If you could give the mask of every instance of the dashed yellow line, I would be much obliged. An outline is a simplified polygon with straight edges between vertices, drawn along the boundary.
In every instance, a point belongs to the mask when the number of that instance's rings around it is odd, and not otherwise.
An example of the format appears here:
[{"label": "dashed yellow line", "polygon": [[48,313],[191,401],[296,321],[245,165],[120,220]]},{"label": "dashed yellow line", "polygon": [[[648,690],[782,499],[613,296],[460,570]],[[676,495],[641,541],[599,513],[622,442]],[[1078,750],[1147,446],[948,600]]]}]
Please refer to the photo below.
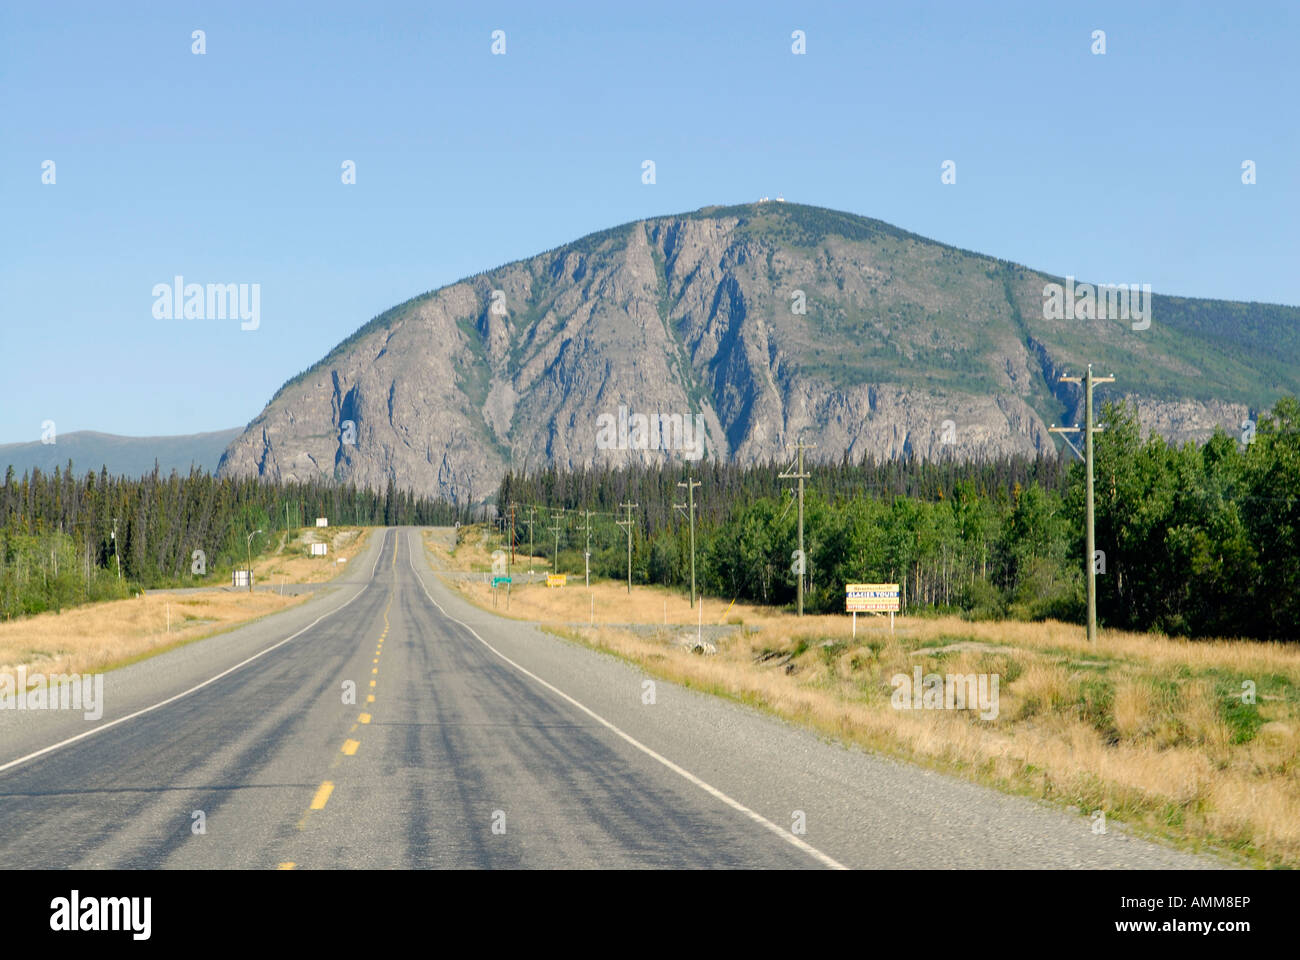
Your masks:
[{"label": "dashed yellow line", "polygon": [[311,810],[319,810],[324,808],[328,800],[334,789],[334,785],[331,781],[326,781],[321,784],[312,801],[310,807]]},{"label": "dashed yellow line", "polygon": [[278,864],[277,870],[293,870],[296,866],[296,862],[283,862]]},{"label": "dashed yellow line", "polygon": [[[330,781],[323,781],[312,800],[308,811],[298,823],[298,829],[304,829],[311,811],[316,811],[324,808],[334,789],[334,784]],[[377,643],[373,664],[378,664],[383,642],[391,627],[388,617],[395,591],[390,590],[388,601],[383,612],[384,629]],[[346,756],[354,756],[361,745],[359,740],[349,738],[342,744],[341,753]],[[348,733],[356,732],[359,724],[369,724],[372,718],[370,713],[361,713]],[[296,868],[296,863],[288,861],[279,864],[278,869],[290,870]],[[375,703],[376,697],[372,692],[367,697],[367,703]],[[336,755],[334,760],[330,765],[332,769],[341,759]],[[376,680],[370,679],[369,687],[376,688]],[[394,551],[392,566],[395,567],[397,551]],[[377,666],[372,669],[372,675],[377,675],[378,671]]]}]

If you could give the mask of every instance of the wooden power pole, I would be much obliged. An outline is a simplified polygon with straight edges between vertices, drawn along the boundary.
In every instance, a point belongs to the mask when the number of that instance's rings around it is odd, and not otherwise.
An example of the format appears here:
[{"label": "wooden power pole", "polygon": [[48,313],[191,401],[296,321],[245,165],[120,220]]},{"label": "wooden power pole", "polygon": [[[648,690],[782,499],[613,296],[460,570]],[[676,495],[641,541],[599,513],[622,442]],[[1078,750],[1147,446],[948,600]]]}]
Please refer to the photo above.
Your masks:
[{"label": "wooden power pole", "polygon": [[520,521],[528,526],[529,530],[529,540],[530,548],[529,552],[530,560],[530,576],[534,574],[534,546],[533,531],[535,520],[536,507],[530,505],[528,509],[529,519]]},{"label": "wooden power pole", "polygon": [[553,519],[553,525],[549,528],[552,532],[554,536],[554,548],[552,573],[558,573],[558,540],[560,532],[562,528],[561,521],[565,510],[561,507],[556,513]]},{"label": "wooden power pole", "polygon": [[1050,427],[1048,431],[1060,434],[1085,464],[1086,481],[1085,504],[1085,560],[1087,591],[1087,638],[1090,644],[1097,644],[1096,605],[1096,557],[1094,511],[1094,449],[1093,434],[1105,428],[1094,426],[1094,411],[1093,388],[1098,384],[1114,382],[1115,377],[1095,377],[1092,372],[1092,365],[1088,364],[1085,376],[1081,378],[1061,376],[1060,382],[1082,383],[1085,393],[1084,450],[1082,454],[1066,434],[1080,431],[1081,427]]},{"label": "wooden power pole", "polygon": [[807,566],[804,542],[804,481],[811,477],[804,469],[804,451],[813,448],[815,444],[805,444],[800,437],[797,444],[792,445],[796,450],[796,466],[780,474],[779,478],[797,480],[798,525],[798,545],[793,567],[798,579],[797,594],[798,617],[803,615],[804,597],[804,580]]},{"label": "wooden power pole", "polygon": [[590,557],[591,535],[591,519],[593,515],[592,511],[586,509],[584,517],[583,529],[585,533],[585,550],[584,554],[585,568],[585,584],[588,589],[590,586]]},{"label": "wooden power pole", "polygon": [[626,518],[615,522],[626,529],[627,539],[627,583],[629,596],[631,591],[632,575],[632,543],[633,523],[631,511],[640,505],[635,503],[626,502],[619,505],[626,510]]},{"label": "wooden power pole", "polygon": [[701,482],[695,480],[688,475],[688,481],[676,483],[679,488],[686,488],[688,492],[688,504],[674,504],[674,509],[681,511],[689,517],[691,564],[691,606],[694,607],[696,602],[696,573],[695,550],[695,513],[694,490],[701,486]]}]

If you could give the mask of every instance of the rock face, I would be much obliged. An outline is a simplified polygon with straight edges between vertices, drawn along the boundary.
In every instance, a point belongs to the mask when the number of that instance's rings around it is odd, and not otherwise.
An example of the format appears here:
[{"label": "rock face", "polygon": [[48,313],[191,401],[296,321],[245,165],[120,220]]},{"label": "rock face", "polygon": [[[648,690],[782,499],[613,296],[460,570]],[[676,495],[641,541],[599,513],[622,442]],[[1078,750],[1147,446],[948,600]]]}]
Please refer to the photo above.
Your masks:
[{"label": "rock face", "polygon": [[[392,475],[399,486],[471,504],[491,495],[505,469],[584,466],[716,457],[752,463],[781,457],[798,436],[814,442],[816,458],[863,457],[979,458],[1052,449],[1048,422],[1072,423],[1082,415],[1080,388],[1058,382],[1090,360],[1118,382],[1097,392],[1098,402],[1126,395],[1135,401],[1144,424],[1177,439],[1202,439],[1220,424],[1235,435],[1243,418],[1282,390],[1296,391],[1294,379],[1264,387],[1249,382],[1251,352],[1268,353],[1269,325],[1298,324],[1295,308],[1269,307],[1254,329],[1258,347],[1233,334],[1231,363],[1216,364],[1203,301],[1155,297],[1150,330],[1109,319],[1045,320],[1043,285],[1060,280],[1015,265],[947,247],[873,220],[800,205],[768,203],[700,211],[625,225],[415,298],[371,321],[306,373],[289,382],[225,452],[219,471],[290,480],[326,475],[383,490]],[[1187,303],[1201,310],[1190,323]]]}]

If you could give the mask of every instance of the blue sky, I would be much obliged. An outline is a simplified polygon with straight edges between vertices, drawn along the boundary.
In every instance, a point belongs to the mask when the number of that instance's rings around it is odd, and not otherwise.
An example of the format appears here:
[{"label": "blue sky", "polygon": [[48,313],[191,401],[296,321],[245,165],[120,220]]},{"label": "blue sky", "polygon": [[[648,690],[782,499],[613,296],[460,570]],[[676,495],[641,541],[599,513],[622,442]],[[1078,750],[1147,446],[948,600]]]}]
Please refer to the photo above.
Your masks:
[{"label": "blue sky", "polygon": [[[87,428],[134,435],[186,433],[244,425],[280,386],[373,316],[408,297],[622,222],[770,195],[860,213],[950,243],[1054,272],[1107,282],[1150,282],[1157,292],[1300,304],[1300,147],[1296,103],[1300,5],[1156,3],[739,3],[567,4],[557,3],[49,3],[0,5],[0,333],[5,363],[0,442],[36,441],[47,418],[62,432]],[[155,320],[151,288],[180,274],[189,282],[260,283],[260,329],[245,332],[232,320]],[[1241,162],[1255,160],[1258,183],[1241,184]],[[492,31],[506,31],[506,55],[491,55]],[[940,183],[942,161],[957,163],[957,184]],[[341,184],[342,161],[356,162],[357,184]],[[1106,31],[1106,55],[1090,53],[1095,29]],[[656,161],[656,184],[640,182],[644,159]],[[806,55],[791,53],[793,30],[806,32]],[[192,54],[193,30],[205,30],[206,54]],[[43,161],[55,160],[55,184],[42,184]]]}]

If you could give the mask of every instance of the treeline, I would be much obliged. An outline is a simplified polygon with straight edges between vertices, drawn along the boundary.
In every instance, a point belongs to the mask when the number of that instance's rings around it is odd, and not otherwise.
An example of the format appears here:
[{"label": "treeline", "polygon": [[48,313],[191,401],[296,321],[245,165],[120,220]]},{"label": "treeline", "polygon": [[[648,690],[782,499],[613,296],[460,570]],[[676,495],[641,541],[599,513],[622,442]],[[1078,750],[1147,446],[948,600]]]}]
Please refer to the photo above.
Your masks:
[{"label": "treeline", "polygon": [[[792,464],[778,461],[755,466],[701,460],[694,464],[671,463],[613,468],[561,470],[552,466],[529,474],[506,474],[497,492],[498,511],[505,514],[511,502],[554,509],[620,512],[622,502],[638,502],[642,529],[648,533],[669,525],[675,502],[686,502],[687,493],[676,485],[689,476],[703,483],[696,495],[697,516],[702,522],[723,523],[739,502],[784,497],[793,484],[778,477]],[[984,498],[1009,498],[1014,489],[1032,484],[1063,493],[1066,488],[1068,465],[1055,456],[1018,456],[983,462],[927,461],[914,458],[879,460],[869,455],[856,462],[846,456],[838,462],[812,462],[810,453],[804,470],[812,476],[805,483],[806,490],[832,501],[858,497],[889,498],[898,497],[937,502],[962,483]]]},{"label": "treeline", "polygon": [[[1205,444],[1175,447],[1156,435],[1145,441],[1131,408],[1107,406],[1095,441],[1096,549],[1099,620],[1102,625],[1196,636],[1220,635],[1296,639],[1300,622],[1300,402],[1289,396],[1259,421],[1252,443],[1218,432]],[[904,460],[808,465],[805,503],[806,609],[842,612],[845,582],[898,582],[906,610],[959,611],[972,618],[1059,619],[1083,622],[1084,608],[1084,474],[1082,466],[1061,456],[961,464]],[[686,491],[676,485],[690,476],[702,482],[697,490],[696,575],[699,588],[714,596],[781,605],[793,604],[797,583],[792,569],[798,529],[790,482],[777,476],[788,463],[748,468],[716,463],[508,475],[498,491],[503,529],[509,526],[508,504],[515,501],[515,541],[526,546],[531,515],[539,555],[553,552],[552,524],[563,507],[560,570],[582,573],[585,510],[593,510],[592,573],[622,579],[626,574],[626,534],[613,524],[623,502],[634,502],[633,581],[684,587],[690,582],[689,536],[685,516],[672,505],[686,502]]]},{"label": "treeline", "polygon": [[[327,516],[332,525],[381,524],[450,524],[466,518],[450,504],[395,490],[391,481],[386,494],[327,482],[273,483],[254,478],[217,477],[199,470],[162,477],[157,469],[145,477],[110,476],[106,470],[76,475],[71,464],[47,474],[35,469],[19,478],[9,466],[0,491],[0,615],[7,619],[90,601],[124,596],[139,588],[193,585],[228,578],[230,569],[243,566],[248,548],[255,554],[279,532],[313,524],[316,516]],[[193,553],[202,549],[206,576],[193,575]],[[250,544],[247,535],[262,531]]]}]

